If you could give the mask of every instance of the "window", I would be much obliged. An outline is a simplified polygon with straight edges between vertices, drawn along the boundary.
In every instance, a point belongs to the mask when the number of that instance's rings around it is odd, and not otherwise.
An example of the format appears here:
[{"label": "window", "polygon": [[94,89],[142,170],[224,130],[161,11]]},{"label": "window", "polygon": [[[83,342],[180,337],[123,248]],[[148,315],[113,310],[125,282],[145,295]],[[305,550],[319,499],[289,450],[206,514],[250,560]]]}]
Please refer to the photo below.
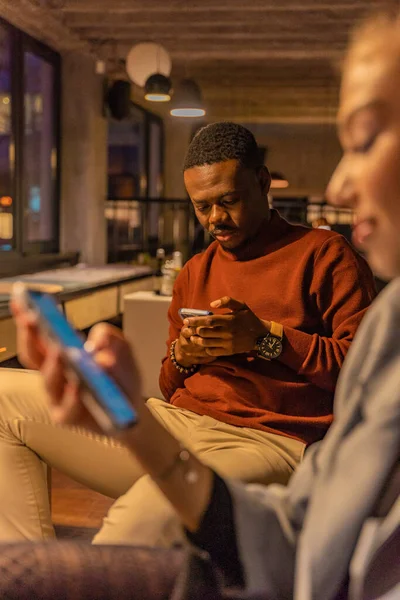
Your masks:
[{"label": "window", "polygon": [[140,107],[132,103],[130,118],[120,121],[110,118],[108,128],[108,200],[157,198],[163,195],[163,153],[164,135],[162,119]]},{"label": "window", "polygon": [[[163,195],[163,133],[162,123],[158,118],[150,117],[148,125],[148,199],[154,199],[161,198]],[[161,204],[154,202],[149,204],[147,215],[147,233],[150,243],[158,243],[159,236],[164,228],[164,213]]]},{"label": "window", "polygon": [[54,95],[55,79],[56,75],[54,64],[31,51],[24,51],[24,120],[23,143],[23,190],[25,210],[24,231],[24,248],[31,249],[36,246],[39,251],[47,247],[51,250],[57,250],[57,228],[57,152]]},{"label": "window", "polygon": [[12,126],[12,114],[11,109],[12,105],[11,84],[11,37],[9,31],[0,22],[0,250],[7,251],[12,251],[15,247],[14,208],[15,210],[14,179],[13,175],[14,167],[14,144]]},{"label": "window", "polygon": [[120,122],[110,118],[108,130],[108,197],[115,199],[123,199],[143,198],[147,196],[146,151],[146,113],[138,107],[132,106],[130,118]]},{"label": "window", "polygon": [[45,252],[58,252],[58,228],[59,178],[58,155],[60,62],[59,55],[5,22],[0,21],[0,250],[3,256],[33,255]]},{"label": "window", "polygon": [[110,119],[108,127],[108,200],[105,211],[108,233],[109,260],[113,261],[130,255],[135,252],[153,250],[152,246],[157,243],[162,222],[162,208],[159,201],[163,194],[163,153],[164,135],[162,119],[139,106],[132,104],[130,117],[121,121]]},{"label": "window", "polygon": [[162,197],[164,184],[163,179],[163,131],[162,122],[159,118],[149,117],[149,150],[148,173],[148,198],[158,198]]}]

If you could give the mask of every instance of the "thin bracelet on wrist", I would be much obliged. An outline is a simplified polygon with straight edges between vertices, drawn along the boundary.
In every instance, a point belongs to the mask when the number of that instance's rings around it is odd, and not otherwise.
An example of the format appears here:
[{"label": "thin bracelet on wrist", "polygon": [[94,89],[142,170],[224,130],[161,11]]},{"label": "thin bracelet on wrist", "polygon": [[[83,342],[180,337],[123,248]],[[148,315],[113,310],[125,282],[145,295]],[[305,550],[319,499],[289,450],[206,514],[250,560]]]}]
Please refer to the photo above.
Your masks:
[{"label": "thin bracelet on wrist", "polygon": [[186,483],[193,484],[197,482],[199,478],[199,473],[195,470],[193,468],[189,468],[188,463],[190,459],[190,453],[184,446],[180,445],[180,449],[174,458],[173,462],[165,469],[159,474],[151,476],[154,481],[159,481],[161,482],[167,480],[174,472],[179,466],[185,467],[183,476]]},{"label": "thin bracelet on wrist", "polygon": [[193,373],[197,370],[198,366],[199,365],[193,365],[190,367],[184,367],[177,362],[175,354],[175,347],[178,340],[176,338],[171,344],[169,353],[170,359],[175,368],[182,374],[188,375]]}]

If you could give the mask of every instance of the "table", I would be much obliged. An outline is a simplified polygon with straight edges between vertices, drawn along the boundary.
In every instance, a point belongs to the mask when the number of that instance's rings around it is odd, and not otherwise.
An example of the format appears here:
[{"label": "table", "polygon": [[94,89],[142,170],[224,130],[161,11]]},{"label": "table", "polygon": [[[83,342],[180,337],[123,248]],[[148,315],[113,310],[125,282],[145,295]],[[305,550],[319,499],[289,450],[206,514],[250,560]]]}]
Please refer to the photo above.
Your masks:
[{"label": "table", "polygon": [[117,264],[98,266],[89,266],[80,264],[74,267],[56,269],[35,273],[0,279],[0,363],[15,357],[16,353],[15,325],[10,315],[8,304],[12,285],[17,281],[36,286],[55,294],[67,317],[76,329],[81,330],[86,329],[98,322],[112,319],[120,315],[123,311],[123,298],[125,294],[139,290],[152,288],[152,269],[147,266],[136,266]]},{"label": "table", "polygon": [[130,343],[137,361],[142,376],[143,394],[145,398],[156,397],[163,398],[158,382],[162,358],[165,356],[167,349],[166,345],[169,327],[167,314],[171,300],[171,296],[159,296],[149,291],[139,291],[124,296],[124,306],[123,327],[124,335]]}]

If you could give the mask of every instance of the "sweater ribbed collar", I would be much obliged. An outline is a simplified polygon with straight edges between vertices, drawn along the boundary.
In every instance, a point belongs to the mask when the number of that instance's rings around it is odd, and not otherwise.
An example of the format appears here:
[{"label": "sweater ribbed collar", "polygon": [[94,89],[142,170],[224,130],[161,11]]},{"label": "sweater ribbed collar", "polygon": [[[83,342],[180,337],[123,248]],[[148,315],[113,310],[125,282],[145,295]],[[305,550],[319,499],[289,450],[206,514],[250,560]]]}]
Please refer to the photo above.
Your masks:
[{"label": "sweater ribbed collar", "polygon": [[281,217],[279,213],[275,210],[271,208],[269,220],[263,221],[257,234],[251,239],[237,249],[231,251],[225,250],[219,243],[217,252],[226,260],[243,262],[261,257],[276,249],[276,242],[284,236],[288,229],[289,225],[287,221]]}]

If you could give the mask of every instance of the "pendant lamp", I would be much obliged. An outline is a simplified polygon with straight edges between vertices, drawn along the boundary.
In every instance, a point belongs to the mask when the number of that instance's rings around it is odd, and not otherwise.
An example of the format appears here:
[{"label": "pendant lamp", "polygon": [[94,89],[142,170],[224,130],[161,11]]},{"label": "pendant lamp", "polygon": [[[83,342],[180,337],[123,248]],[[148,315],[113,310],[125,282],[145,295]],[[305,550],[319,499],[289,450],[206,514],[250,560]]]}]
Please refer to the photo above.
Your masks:
[{"label": "pendant lamp", "polygon": [[171,115],[178,117],[200,117],[205,116],[206,112],[203,106],[201,91],[197,83],[191,79],[184,79],[179,84],[174,94],[173,102],[173,106],[170,112]]},{"label": "pendant lamp", "polygon": [[145,86],[145,100],[153,102],[168,102],[171,98],[171,80],[163,74],[159,73],[155,73],[149,77],[146,81]]},{"label": "pendant lamp", "polygon": [[271,189],[284,189],[288,187],[289,186],[289,182],[288,181],[281,173],[277,172],[271,172]]}]

